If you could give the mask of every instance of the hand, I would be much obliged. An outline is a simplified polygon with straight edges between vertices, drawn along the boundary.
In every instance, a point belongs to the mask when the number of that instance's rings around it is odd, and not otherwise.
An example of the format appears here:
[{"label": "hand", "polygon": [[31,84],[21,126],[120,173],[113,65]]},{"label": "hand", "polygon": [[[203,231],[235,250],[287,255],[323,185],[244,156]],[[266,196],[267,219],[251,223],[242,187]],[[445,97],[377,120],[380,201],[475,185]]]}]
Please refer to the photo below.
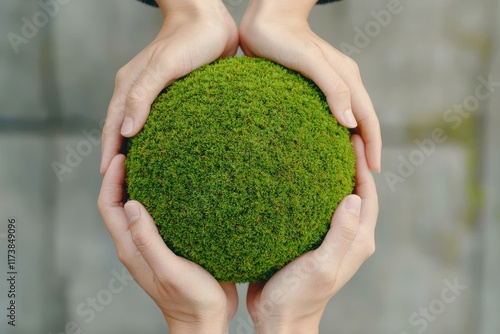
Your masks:
[{"label": "hand", "polygon": [[254,283],[249,286],[247,297],[247,306],[258,334],[269,333],[308,333],[317,333],[321,317],[329,299],[337,293],[354,275],[362,264],[374,251],[374,233],[378,212],[378,203],[376,189],[374,181],[366,162],[362,139],[357,135],[353,135],[353,142],[357,156],[356,169],[356,195],[349,195],[340,204],[333,216],[331,227],[320,247],[303,255],[290,263],[271,277],[270,281],[259,283]]},{"label": "hand", "polygon": [[101,173],[105,173],[111,160],[119,151],[124,136],[131,137],[138,133],[143,126],[149,114],[150,107],[157,95],[167,86],[177,79],[186,75],[195,69],[222,57],[230,56],[236,53],[238,45],[238,35],[237,26],[221,0],[156,0],[164,15],[164,23],[158,35],[153,42],[122,68],[117,72],[114,92],[110,102],[103,132],[102,148]]},{"label": "hand", "polygon": [[112,160],[104,177],[98,201],[99,210],[109,232],[115,244],[120,261],[124,264],[135,280],[156,303],[161,310],[170,328],[170,333],[227,333],[229,320],[234,316],[238,303],[237,291],[234,283],[220,283],[204,269],[198,265],[181,257],[176,256],[166,245],[159,234],[152,218],[141,204],[135,201],[131,201],[123,205],[122,198],[124,190],[125,173],[124,162],[126,158],[122,155],[117,155]]},{"label": "hand", "polygon": [[352,128],[359,126],[359,131],[365,143],[368,165],[372,171],[380,171],[381,139],[379,124],[374,108],[362,82],[357,64],[350,58],[334,48],[315,34],[311,29],[307,21],[308,15],[317,0],[252,0],[242,20],[239,30],[241,47],[246,55],[266,58],[298,72],[315,82],[325,95],[332,112],[340,124]]}]

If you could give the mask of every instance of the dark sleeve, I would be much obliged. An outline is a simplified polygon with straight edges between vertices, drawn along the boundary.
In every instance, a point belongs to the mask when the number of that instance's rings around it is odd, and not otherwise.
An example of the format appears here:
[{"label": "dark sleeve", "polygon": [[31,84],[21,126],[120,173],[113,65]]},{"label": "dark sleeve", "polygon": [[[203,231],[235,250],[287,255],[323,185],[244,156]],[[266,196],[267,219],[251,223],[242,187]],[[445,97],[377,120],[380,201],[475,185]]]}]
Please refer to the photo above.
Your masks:
[{"label": "dark sleeve", "polygon": [[[140,1],[147,4],[152,6],[157,7],[155,0],[138,0]],[[334,2],[340,0],[318,0],[317,4],[324,4]]]}]

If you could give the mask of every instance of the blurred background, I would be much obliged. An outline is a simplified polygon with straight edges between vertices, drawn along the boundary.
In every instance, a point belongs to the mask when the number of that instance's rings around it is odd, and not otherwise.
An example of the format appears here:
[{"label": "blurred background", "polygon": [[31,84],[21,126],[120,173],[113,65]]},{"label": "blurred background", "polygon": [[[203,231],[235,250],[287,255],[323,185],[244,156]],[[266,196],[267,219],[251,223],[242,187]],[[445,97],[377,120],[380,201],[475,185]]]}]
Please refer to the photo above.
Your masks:
[{"label": "blurred background", "polygon": [[[381,121],[383,142],[382,173],[375,175],[380,198],[380,212],[376,236],[377,252],[329,304],[321,324],[320,333],[353,333],[408,334],[419,333],[500,334],[500,178],[498,174],[500,163],[500,3],[496,0],[370,0],[345,0],[340,3],[316,7],[309,19],[314,31],[337,48],[355,58]],[[45,6],[53,1],[1,0],[0,9],[0,333],[44,334],[77,333],[165,333],[169,331],[153,301],[126,275],[95,205],[100,187],[100,135],[116,72],[153,39],[163,21],[159,11],[134,1],[57,0],[57,10]],[[16,218],[17,248],[17,327],[8,326],[7,219]],[[240,285],[240,308],[231,325],[230,333],[253,333],[244,302],[245,285]],[[246,8],[247,0],[224,0],[238,23]]]}]

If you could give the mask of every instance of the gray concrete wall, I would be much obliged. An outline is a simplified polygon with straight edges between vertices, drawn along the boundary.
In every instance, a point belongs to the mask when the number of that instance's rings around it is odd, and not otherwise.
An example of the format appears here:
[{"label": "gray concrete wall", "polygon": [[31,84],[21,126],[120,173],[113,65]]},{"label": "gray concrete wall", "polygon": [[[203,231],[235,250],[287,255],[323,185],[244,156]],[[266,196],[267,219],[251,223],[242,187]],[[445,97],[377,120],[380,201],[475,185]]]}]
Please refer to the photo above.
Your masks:
[{"label": "gray concrete wall", "polygon": [[[382,173],[376,176],[381,205],[377,233],[377,252],[342,291],[329,303],[321,324],[320,333],[419,333],[496,334],[500,332],[499,246],[500,228],[498,169],[500,165],[499,111],[500,95],[496,86],[490,97],[479,99],[475,90],[486,80],[500,81],[500,6],[496,0],[415,1],[403,0],[394,8],[395,1],[379,0],[373,1],[345,0],[340,3],[315,8],[310,18],[313,29],[334,46],[349,53],[359,63],[364,81],[376,107],[381,122],[384,144]],[[153,39],[161,23],[161,14],[156,10],[132,1],[70,0],[16,52],[7,37],[10,32],[21,34],[24,17],[31,20],[41,9],[37,1],[4,0],[0,4],[0,219],[0,278],[6,273],[6,224],[8,217],[15,216],[18,222],[19,258],[19,295],[18,326],[11,328],[0,311],[0,333],[63,333],[76,324],[82,333],[163,333],[168,331],[157,307],[136,284],[124,278],[114,248],[95,206],[101,179],[98,169],[101,149],[97,145],[60,181],[50,166],[53,161],[64,162],[68,148],[76,148],[85,138],[81,131],[99,131],[112,92],[115,72]],[[123,288],[93,317],[86,306],[89,298],[102,297],[109,281],[117,276],[122,276]],[[248,319],[244,302],[245,285],[240,285],[240,307],[231,328],[231,333],[244,333]],[[465,286],[449,304],[441,300],[442,290],[456,281]],[[231,12],[239,22],[248,2],[243,0],[225,0]],[[6,280],[0,281],[0,309],[4,311]],[[448,139],[437,142],[432,135],[436,128]],[[402,161],[410,161],[410,169],[401,169]],[[425,153],[417,143],[428,143]],[[383,16],[392,7],[394,14]],[[465,105],[460,113],[455,105]],[[429,316],[421,315],[429,308]]]}]

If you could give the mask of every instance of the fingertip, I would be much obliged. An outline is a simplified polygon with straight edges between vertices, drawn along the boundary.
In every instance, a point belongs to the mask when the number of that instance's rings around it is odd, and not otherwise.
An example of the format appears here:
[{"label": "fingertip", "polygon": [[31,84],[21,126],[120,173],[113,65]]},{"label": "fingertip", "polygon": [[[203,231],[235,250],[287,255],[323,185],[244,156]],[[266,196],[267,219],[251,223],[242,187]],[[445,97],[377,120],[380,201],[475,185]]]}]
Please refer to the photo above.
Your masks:
[{"label": "fingertip", "polygon": [[109,167],[110,162],[108,158],[104,157],[102,157],[100,166],[99,170],[101,175],[105,175],[108,167]]},{"label": "fingertip", "polygon": [[138,203],[138,202],[131,200],[133,201],[128,201],[124,206],[124,208],[130,224],[140,218],[141,214],[141,209]]},{"label": "fingertip", "polygon": [[125,116],[120,132],[122,136],[129,136],[131,135],[134,128],[134,119],[129,116]]},{"label": "fingertip", "polygon": [[371,171],[378,173],[382,172],[381,171],[381,145],[376,144],[372,143],[370,145],[370,143],[366,145],[366,150],[365,154],[367,158],[369,167]]},{"label": "fingertip", "polygon": [[125,155],[121,154],[116,154],[115,156],[111,158],[107,168],[105,169],[107,170],[109,169],[111,165],[117,164],[121,166],[123,166],[125,162],[126,158]]},{"label": "fingertip", "polygon": [[123,183],[124,173],[124,162],[126,158],[123,154],[118,154],[112,158],[105,170],[104,178],[103,180],[103,184],[116,183]]},{"label": "fingertip", "polygon": [[100,174],[103,175],[105,174],[108,164],[109,166],[109,161],[106,161],[107,159],[106,155],[104,142],[104,138],[102,139],[101,154],[101,160],[99,168]]},{"label": "fingertip", "polygon": [[346,210],[350,213],[354,215],[359,216],[361,208],[361,199],[358,195],[352,194],[353,195],[348,195],[344,200],[344,206]]},{"label": "fingertip", "polygon": [[113,124],[113,127],[109,126],[104,126],[103,131],[101,147],[101,157],[100,170],[101,174],[106,174],[112,161],[120,151],[120,148],[123,142],[123,138],[119,132],[119,124]]},{"label": "fingertip", "polygon": [[342,101],[345,99],[334,99],[336,98],[331,99],[327,97],[328,105],[331,112],[339,124],[347,128],[356,128],[358,125],[351,107],[349,103]]},{"label": "fingertip", "polygon": [[381,166],[380,159],[376,156],[375,156],[373,152],[367,151],[369,152],[365,152],[365,155],[367,155],[368,166],[371,171],[376,173],[380,173],[381,171]]},{"label": "fingertip", "polygon": [[381,158],[380,154],[377,154],[375,158],[375,167],[374,171],[377,173],[381,173]]},{"label": "fingertip", "polygon": [[344,120],[346,127],[350,128],[354,128],[358,125],[351,108],[350,110],[350,108],[345,111],[344,112]]}]

